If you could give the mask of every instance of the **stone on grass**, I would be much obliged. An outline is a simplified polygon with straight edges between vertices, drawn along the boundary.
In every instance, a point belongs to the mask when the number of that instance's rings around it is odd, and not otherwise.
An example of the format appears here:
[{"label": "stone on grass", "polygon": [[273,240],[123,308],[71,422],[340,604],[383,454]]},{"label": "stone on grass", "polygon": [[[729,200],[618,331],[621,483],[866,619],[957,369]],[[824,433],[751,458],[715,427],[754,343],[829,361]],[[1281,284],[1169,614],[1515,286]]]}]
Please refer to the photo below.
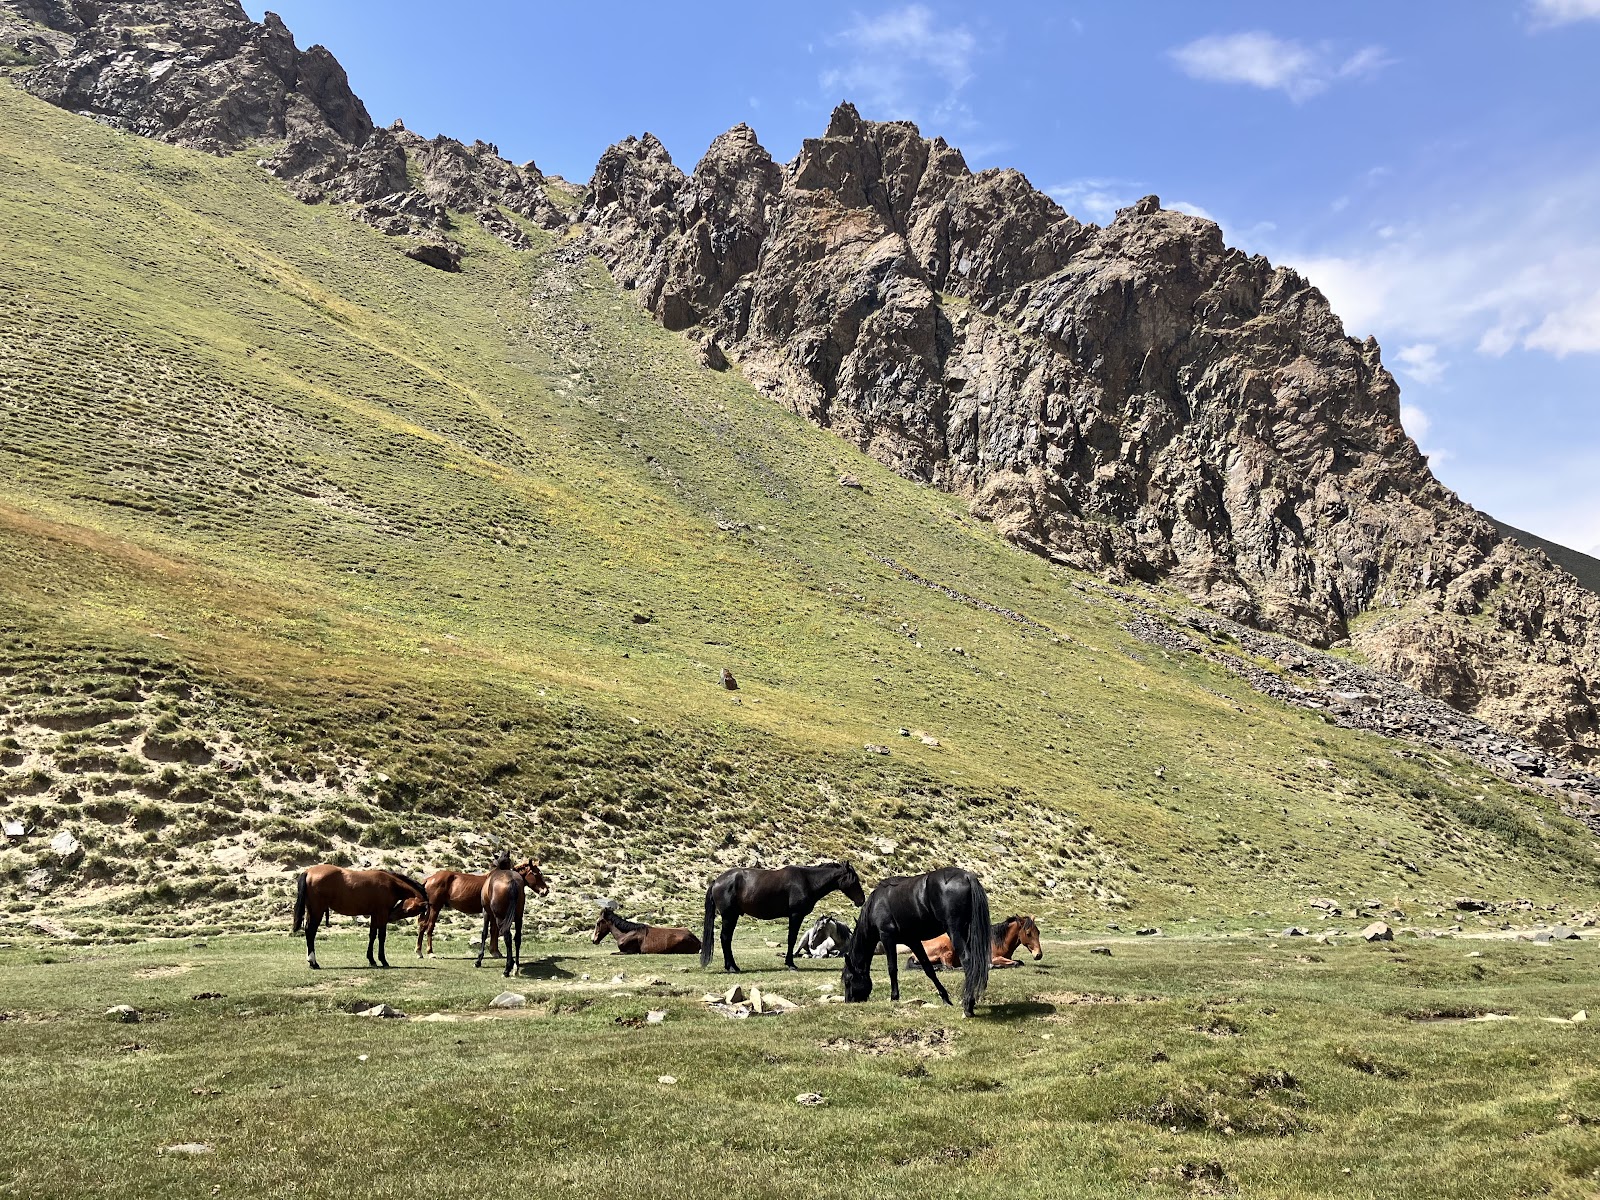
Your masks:
[{"label": "stone on grass", "polygon": [[51,851],[58,857],[62,859],[67,859],[78,853],[82,849],[82,845],[76,837],[68,831],[62,829],[49,843]]},{"label": "stone on grass", "polygon": [[106,1017],[122,1023],[138,1023],[141,1018],[140,1012],[131,1006],[124,1004],[109,1008],[105,1013]]},{"label": "stone on grass", "polygon": [[1361,936],[1366,942],[1387,941],[1393,941],[1393,931],[1387,923],[1381,921],[1377,921],[1370,924],[1362,931]]},{"label": "stone on grass", "polygon": [[1566,940],[1581,940],[1580,934],[1570,928],[1563,926],[1557,926],[1551,928],[1549,932],[1552,939],[1557,941]]},{"label": "stone on grass", "polygon": [[209,1144],[197,1142],[188,1142],[166,1145],[161,1148],[161,1152],[171,1154],[200,1155],[214,1153],[213,1147]]},{"label": "stone on grass", "polygon": [[384,1002],[359,1011],[356,1015],[361,1017],[376,1018],[404,1018],[405,1014]]},{"label": "stone on grass", "polygon": [[748,999],[747,994],[741,985],[734,985],[723,995],[722,1000],[725,1004],[734,1005],[744,1003]]},{"label": "stone on grass", "polygon": [[1159,934],[1160,930],[1155,927],[1142,927],[1135,930],[1136,936],[1154,936]]},{"label": "stone on grass", "polygon": [[677,1083],[676,1077],[669,1075],[660,1075],[657,1080],[658,1084],[666,1086],[671,1086]]},{"label": "stone on grass", "polygon": [[840,487],[851,489],[862,489],[862,484],[858,477],[852,474],[847,473],[840,476],[838,482]]},{"label": "stone on grass", "polygon": [[502,1009],[519,1009],[526,1006],[526,995],[508,991],[499,994],[490,1001],[490,1007]]},{"label": "stone on grass", "polygon": [[668,1014],[666,1010],[650,1010],[647,1014],[647,1023],[652,1024],[659,1024],[665,1021]]},{"label": "stone on grass", "polygon": [[1112,952],[1110,948],[1101,946],[1091,948],[1090,953],[1094,955],[1112,956]]},{"label": "stone on grass", "polygon": [[1281,937],[1285,938],[1300,937],[1307,936],[1309,931],[1297,926],[1291,926],[1283,930]]},{"label": "stone on grass", "polygon": [[815,1106],[825,1104],[825,1097],[819,1093],[811,1092],[798,1094],[795,1098],[795,1103],[805,1106]]}]

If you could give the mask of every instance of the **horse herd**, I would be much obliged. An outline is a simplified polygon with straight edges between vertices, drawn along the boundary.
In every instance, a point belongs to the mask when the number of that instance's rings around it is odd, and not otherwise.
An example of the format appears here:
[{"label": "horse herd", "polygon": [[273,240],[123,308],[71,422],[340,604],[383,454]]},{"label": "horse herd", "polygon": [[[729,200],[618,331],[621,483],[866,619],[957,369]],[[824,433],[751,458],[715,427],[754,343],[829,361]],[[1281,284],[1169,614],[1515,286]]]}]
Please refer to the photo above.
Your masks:
[{"label": "horse herd", "polygon": [[[988,896],[978,879],[965,869],[946,867],[918,875],[885,877],[868,896],[853,866],[844,862],[774,869],[738,868],[717,875],[706,892],[703,940],[686,928],[655,926],[627,920],[608,907],[599,915],[592,942],[613,936],[621,953],[698,953],[702,968],[713,960],[715,926],[720,917],[723,969],[738,973],[731,943],[739,918],[788,921],[785,967],[795,971],[795,949],[802,925],[823,897],[837,890],[862,910],[854,930],[832,921],[835,938],[843,937],[843,999],[857,1003],[871,998],[873,955],[884,953],[892,999],[899,1000],[898,947],[909,947],[908,965],[918,963],[946,1004],[952,1003],[935,967],[960,967],[964,976],[962,1009],[969,1017],[986,988],[991,967],[1019,965],[1010,956],[1020,944],[1042,958],[1038,927],[1031,916],[1014,916],[991,926]],[[433,934],[440,914],[448,909],[484,917],[476,964],[481,967],[486,949],[499,958],[504,941],[504,974],[509,977],[519,966],[526,892],[547,896],[550,889],[537,863],[529,860],[515,866],[503,852],[486,874],[438,871],[421,882],[389,869],[356,870],[323,863],[297,874],[293,932],[304,930],[309,967],[318,968],[315,944],[318,928],[332,913],[369,919],[367,958],[370,965],[388,967],[385,951],[387,928],[392,921],[418,917],[417,955],[433,954]]]}]

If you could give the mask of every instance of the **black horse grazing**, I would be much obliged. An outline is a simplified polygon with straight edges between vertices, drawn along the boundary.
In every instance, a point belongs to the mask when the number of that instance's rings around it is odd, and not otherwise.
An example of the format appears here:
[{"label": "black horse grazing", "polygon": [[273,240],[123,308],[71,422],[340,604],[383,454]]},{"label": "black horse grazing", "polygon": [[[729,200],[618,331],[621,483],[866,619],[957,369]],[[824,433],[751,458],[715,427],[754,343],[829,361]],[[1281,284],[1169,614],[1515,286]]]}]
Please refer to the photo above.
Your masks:
[{"label": "black horse grazing", "polygon": [[896,945],[906,943],[946,1004],[952,1003],[930,960],[923,942],[947,934],[960,958],[964,975],[963,1012],[970,1017],[987,986],[991,964],[991,931],[988,898],[978,878],[963,869],[948,866],[919,876],[889,878],[876,887],[864,906],[846,954],[842,975],[845,999],[850,1002],[867,1001],[872,991],[871,958],[881,943],[885,955],[893,1000],[899,1000]]},{"label": "black horse grazing", "polygon": [[706,894],[704,935],[700,953],[701,967],[708,966],[712,956],[715,919],[719,914],[723,922],[721,940],[725,971],[739,972],[732,955],[733,933],[740,915],[760,919],[789,919],[786,967],[795,971],[794,952],[801,925],[821,898],[837,888],[859,907],[866,899],[855,869],[848,863],[826,863],[813,866],[792,866],[779,869],[740,868],[726,871],[711,882]]}]

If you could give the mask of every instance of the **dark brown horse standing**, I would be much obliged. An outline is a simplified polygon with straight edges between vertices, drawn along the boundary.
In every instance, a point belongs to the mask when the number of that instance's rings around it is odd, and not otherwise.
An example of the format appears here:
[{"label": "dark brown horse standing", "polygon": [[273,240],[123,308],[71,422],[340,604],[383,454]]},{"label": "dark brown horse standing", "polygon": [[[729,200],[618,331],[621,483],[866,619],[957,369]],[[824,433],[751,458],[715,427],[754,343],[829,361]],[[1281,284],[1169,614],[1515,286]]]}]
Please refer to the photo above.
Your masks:
[{"label": "dark brown horse standing", "polygon": [[897,944],[908,944],[944,1003],[952,1003],[928,956],[923,941],[948,934],[961,961],[964,974],[963,1012],[969,1018],[986,988],[992,961],[990,915],[987,895],[977,877],[961,868],[947,867],[916,876],[884,879],[866,901],[846,952],[842,974],[845,1001],[865,1002],[872,993],[871,960],[880,944],[884,951],[893,1000],[899,1000]]},{"label": "dark brown horse standing", "polygon": [[[428,875],[423,882],[429,898],[430,912],[418,926],[417,955],[422,958],[424,936],[427,941],[427,957],[433,957],[433,936],[440,915],[448,909],[475,916],[482,914],[481,893],[488,874],[477,874],[451,870],[441,870]],[[522,879],[527,888],[542,897],[549,895],[550,888],[537,863],[530,859],[512,868]],[[489,949],[494,958],[501,956],[498,944]]]},{"label": "dark brown horse standing", "polygon": [[[309,967],[319,969],[315,948],[318,927],[330,912],[369,918],[368,964],[388,968],[385,952],[387,924],[416,915],[426,919],[430,906],[424,885],[402,874],[386,870],[352,870],[329,864],[318,864],[297,875],[293,933],[304,929]],[[374,944],[378,955],[374,962]]]},{"label": "dark brown horse standing", "polygon": [[525,903],[525,886],[522,876],[512,869],[496,869],[486,876],[480,891],[480,903],[484,918],[482,934],[475,966],[481,968],[485,951],[491,945],[498,947],[502,933],[506,939],[504,976],[511,976],[519,965],[523,930],[523,915]]},{"label": "dark brown horse standing", "polygon": [[854,867],[848,862],[774,869],[744,868],[728,870],[713,880],[706,893],[704,936],[701,948],[701,967],[708,966],[712,956],[715,919],[719,914],[722,919],[721,944],[726,972],[739,972],[732,954],[732,939],[739,917],[789,920],[785,967],[795,971],[794,951],[801,925],[822,897],[837,889],[859,907],[865,902],[865,894]]},{"label": "dark brown horse standing", "polygon": [[[991,965],[995,968],[1019,967],[1023,964],[1011,956],[1019,946],[1029,949],[1035,962],[1043,958],[1039,929],[1033,916],[1013,915],[992,926],[991,934],[992,948]],[[935,967],[961,967],[960,957],[947,934],[923,943],[924,949]],[[907,956],[906,964],[909,968],[916,962],[915,955]]]},{"label": "dark brown horse standing", "polygon": [[609,908],[604,908],[597,921],[592,940],[597,945],[609,934],[614,937],[620,954],[693,954],[701,951],[701,943],[690,930],[680,927],[659,927],[631,921],[621,917]]}]

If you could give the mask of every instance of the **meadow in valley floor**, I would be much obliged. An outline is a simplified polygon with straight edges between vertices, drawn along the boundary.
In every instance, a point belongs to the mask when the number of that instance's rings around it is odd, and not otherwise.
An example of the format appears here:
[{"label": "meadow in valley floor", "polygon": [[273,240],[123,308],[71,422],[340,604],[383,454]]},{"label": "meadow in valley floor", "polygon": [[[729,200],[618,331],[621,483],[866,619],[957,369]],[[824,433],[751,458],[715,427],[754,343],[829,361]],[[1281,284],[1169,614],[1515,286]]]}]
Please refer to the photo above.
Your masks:
[{"label": "meadow in valley floor", "polygon": [[[4,984],[0,1038],[0,1194],[36,1197],[241,1196],[893,1196],[1095,1197],[1196,1195],[1487,1198],[1593,1196],[1600,1183],[1600,1081],[1593,1069],[1598,1023],[1569,1019],[1596,1004],[1594,943],[1545,945],[1483,937],[1323,944],[1255,935],[1047,940],[1043,962],[995,972],[988,1001],[972,1021],[936,1005],[925,979],[903,975],[903,1003],[890,1004],[883,986],[864,1006],[818,1002],[839,980],[837,960],[781,971],[767,939],[741,937],[742,985],[778,992],[802,1006],[783,1015],[728,1020],[703,1001],[733,980],[674,957],[622,957],[574,940],[529,943],[515,989],[527,997],[522,1011],[490,1012],[502,976],[465,959],[468,922],[458,918],[434,961],[397,954],[388,973],[365,968],[363,931],[343,921],[322,939],[323,972],[307,971],[300,942],[278,934],[165,939],[118,947],[0,948]],[[352,1015],[381,1002],[408,1014],[404,1020]],[[119,1003],[141,1011],[132,1025],[102,1015]]]}]

